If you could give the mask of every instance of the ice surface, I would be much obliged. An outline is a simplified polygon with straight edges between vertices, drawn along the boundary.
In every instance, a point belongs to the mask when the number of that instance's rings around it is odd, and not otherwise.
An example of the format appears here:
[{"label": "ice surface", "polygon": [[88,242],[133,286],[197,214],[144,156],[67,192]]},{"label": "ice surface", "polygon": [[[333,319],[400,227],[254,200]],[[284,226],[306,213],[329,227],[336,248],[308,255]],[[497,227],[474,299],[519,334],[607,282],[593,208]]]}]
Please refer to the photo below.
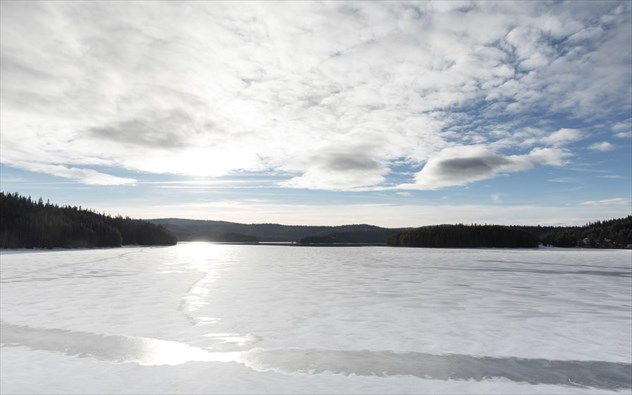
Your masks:
[{"label": "ice surface", "polygon": [[5,253],[1,254],[1,393],[55,392],[59,393],[112,392],[137,393],[456,393],[630,393],[632,386],[632,256],[630,251],[580,250],[442,250],[369,247],[337,248],[219,245],[207,243],[186,243],[172,247]]}]

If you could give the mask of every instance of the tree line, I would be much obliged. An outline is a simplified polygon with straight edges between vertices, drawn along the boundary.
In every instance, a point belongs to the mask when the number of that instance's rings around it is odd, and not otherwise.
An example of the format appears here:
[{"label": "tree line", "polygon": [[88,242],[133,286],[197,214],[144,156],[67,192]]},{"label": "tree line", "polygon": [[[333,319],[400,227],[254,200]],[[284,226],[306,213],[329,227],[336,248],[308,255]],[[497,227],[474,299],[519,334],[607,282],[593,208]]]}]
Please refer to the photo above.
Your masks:
[{"label": "tree line", "polygon": [[605,248],[632,248],[632,215],[625,218],[594,222],[581,226],[562,227],[544,226],[511,226],[489,225],[446,225],[428,226],[400,232],[387,238],[387,244],[393,246],[403,246],[449,248],[491,247],[524,248],[536,247],[541,244],[545,246],[562,247]]},{"label": "tree line", "polygon": [[632,248],[632,215],[625,218],[592,222],[583,226],[567,227],[543,228],[539,231],[542,244],[560,247],[612,248]]},{"label": "tree line", "polygon": [[17,193],[8,193],[0,192],[0,248],[59,248],[116,247],[127,245],[173,245],[177,243],[177,239],[163,227],[143,220],[110,216],[74,206],[60,206],[46,202],[41,198],[35,201],[30,197],[21,196]]},{"label": "tree line", "polygon": [[[456,247],[471,247],[498,246],[511,247],[515,242],[519,246],[533,247],[539,244],[558,247],[605,248],[630,248],[632,244],[632,215],[625,218],[593,222],[583,226],[524,226],[520,225],[489,227],[495,225],[438,225],[418,232],[418,237],[424,239],[419,243],[426,243],[433,246]],[[151,220],[152,223],[162,224],[182,241],[194,240],[253,242],[257,239],[262,242],[292,242],[304,245],[387,244],[388,238],[391,245],[402,245],[399,240],[400,236],[403,244],[413,244],[413,236],[401,236],[410,232],[416,232],[415,228],[384,228],[363,224],[336,226],[304,226],[272,224],[243,224],[220,221],[194,220],[168,218]],[[519,231],[524,231],[532,235],[528,236]],[[472,226],[472,230],[463,228]]]}]

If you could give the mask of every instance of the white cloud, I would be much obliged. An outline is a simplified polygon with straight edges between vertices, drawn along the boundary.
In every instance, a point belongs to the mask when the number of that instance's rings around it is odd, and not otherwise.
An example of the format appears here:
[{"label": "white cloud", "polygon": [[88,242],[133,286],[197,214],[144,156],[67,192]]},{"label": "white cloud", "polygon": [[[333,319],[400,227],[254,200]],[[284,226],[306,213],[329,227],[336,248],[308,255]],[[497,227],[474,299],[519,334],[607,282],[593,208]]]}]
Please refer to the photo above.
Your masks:
[{"label": "white cloud", "polygon": [[581,131],[574,129],[563,128],[541,139],[542,143],[558,146],[567,144],[581,139],[585,136]]},{"label": "white cloud", "polygon": [[613,199],[608,199],[592,201],[587,201],[580,203],[581,205],[588,206],[604,206],[623,205],[632,206],[632,200],[628,198],[611,198]]},{"label": "white cloud", "polygon": [[632,130],[632,118],[626,120],[625,121],[617,122],[612,126],[612,131],[615,132],[623,132]]},{"label": "white cloud", "polygon": [[614,136],[618,138],[632,138],[632,118],[625,121],[615,123],[612,127],[612,131],[614,132]]},{"label": "white cloud", "polygon": [[606,141],[595,143],[594,143],[589,146],[588,148],[592,150],[600,151],[605,152],[613,150],[615,147],[614,145]]},{"label": "white cloud", "polygon": [[[562,164],[565,153],[559,149],[583,137],[579,130],[542,128],[530,137],[520,136],[520,130],[507,123],[501,142],[485,131],[494,128],[499,115],[534,121],[563,114],[582,119],[602,118],[615,111],[629,111],[629,56],[622,49],[629,45],[629,4],[604,3],[574,5],[486,2],[464,6],[446,3],[352,2],[245,3],[193,2],[184,4],[132,2],[128,3],[2,2],[1,45],[2,56],[1,151],[3,164],[14,166],[27,162],[66,167],[54,171],[81,182],[94,182],[98,176],[76,175],[83,165],[105,165],[134,171],[216,177],[238,171],[279,171],[292,177],[279,184],[288,187],[346,190],[381,187],[393,162],[404,159],[413,165],[427,164],[416,187],[460,185],[502,173],[525,170],[537,164]],[[468,144],[492,153],[462,176],[436,169],[458,163],[442,161],[443,150]],[[461,110],[479,105],[481,110]]]}]

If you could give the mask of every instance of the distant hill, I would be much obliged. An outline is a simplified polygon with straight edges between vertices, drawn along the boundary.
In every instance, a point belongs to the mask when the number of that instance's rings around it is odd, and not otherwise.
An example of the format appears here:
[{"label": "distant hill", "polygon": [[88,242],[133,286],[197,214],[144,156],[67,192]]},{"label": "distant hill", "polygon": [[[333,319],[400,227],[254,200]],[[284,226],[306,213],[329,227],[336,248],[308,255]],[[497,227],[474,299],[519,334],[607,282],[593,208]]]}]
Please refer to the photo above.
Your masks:
[{"label": "distant hill", "polygon": [[24,197],[17,194],[7,194],[0,192],[0,248],[60,248],[117,247],[124,245],[173,245],[177,242],[176,238],[161,226],[150,223],[146,221],[119,217],[112,217],[81,208],[67,206],[61,207],[42,200],[35,201],[28,197]]},{"label": "distant hill", "polygon": [[315,238],[311,242],[309,238],[329,237],[332,243],[355,243],[386,244],[387,237],[403,230],[403,228],[396,228],[392,229],[363,224],[357,225],[329,226],[311,226],[268,224],[244,224],[222,221],[181,219],[173,218],[151,219],[152,223],[162,225],[171,232],[181,241],[221,241],[225,234],[237,234],[246,237],[253,237],[262,242],[289,242],[307,244],[313,243],[320,244]]},{"label": "distant hill", "polygon": [[384,228],[367,224],[335,226],[306,226],[271,224],[244,224],[221,221],[180,219],[175,218],[155,219],[149,221],[163,226],[171,232],[181,241],[224,241],[232,237],[233,241],[250,242],[257,240],[263,242],[290,242],[305,245],[387,244],[395,246],[460,247],[535,247],[540,244],[558,247],[609,248],[630,248],[632,244],[632,215],[626,218],[609,220],[573,227],[525,226],[473,225],[448,225],[426,226],[419,228]]}]

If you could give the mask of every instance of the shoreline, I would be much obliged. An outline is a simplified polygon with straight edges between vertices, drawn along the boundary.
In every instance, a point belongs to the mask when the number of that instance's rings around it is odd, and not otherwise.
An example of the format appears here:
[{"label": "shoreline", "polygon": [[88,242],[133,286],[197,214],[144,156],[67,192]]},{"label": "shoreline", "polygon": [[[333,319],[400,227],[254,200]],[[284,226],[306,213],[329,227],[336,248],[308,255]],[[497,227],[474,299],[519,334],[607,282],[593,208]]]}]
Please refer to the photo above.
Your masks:
[{"label": "shoreline", "polygon": [[[563,247],[545,246],[541,245],[537,247],[423,247],[401,246],[390,246],[385,243],[325,243],[303,244],[295,242],[260,242],[256,243],[242,242],[187,241],[181,241],[176,244],[203,243],[222,245],[249,246],[271,246],[294,247],[323,247],[327,248],[336,247],[344,248],[361,247],[387,247],[407,249],[422,249],[437,250],[441,249],[450,250],[546,250],[573,251],[610,251],[614,250],[627,251],[632,251],[632,248],[598,248],[576,247]],[[130,249],[137,248],[166,248],[174,246],[154,245],[125,245],[117,247],[92,247],[70,248],[57,247],[53,248],[19,248],[15,249],[7,248],[0,248],[0,255],[7,255],[25,253],[31,253],[84,251],[120,249],[126,248]]]}]

